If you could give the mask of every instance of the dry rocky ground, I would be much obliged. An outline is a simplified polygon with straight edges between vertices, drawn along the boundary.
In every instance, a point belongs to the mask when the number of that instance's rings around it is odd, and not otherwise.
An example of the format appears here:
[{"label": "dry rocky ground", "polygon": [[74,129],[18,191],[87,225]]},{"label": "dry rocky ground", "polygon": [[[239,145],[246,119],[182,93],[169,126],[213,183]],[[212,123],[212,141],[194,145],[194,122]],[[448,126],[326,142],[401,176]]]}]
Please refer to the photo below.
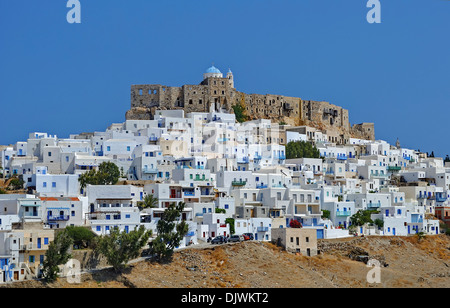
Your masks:
[{"label": "dry rocky ground", "polygon": [[[320,255],[312,257],[307,257],[286,252],[270,243],[251,241],[247,242],[219,245],[202,245],[186,248],[176,252],[173,261],[169,264],[159,264],[145,260],[133,263],[123,274],[117,274],[108,269],[83,274],[81,284],[69,284],[63,277],[54,283],[48,285],[38,281],[32,281],[10,285],[9,287],[91,288],[244,288],[295,288],[350,287],[361,288],[376,287],[380,288],[441,287],[446,288],[450,287],[450,237],[442,235],[424,237],[420,242],[418,237],[362,237],[319,241]],[[381,283],[368,283],[366,277],[371,269],[363,262],[354,259],[358,256],[365,255],[382,261],[381,274]]]}]

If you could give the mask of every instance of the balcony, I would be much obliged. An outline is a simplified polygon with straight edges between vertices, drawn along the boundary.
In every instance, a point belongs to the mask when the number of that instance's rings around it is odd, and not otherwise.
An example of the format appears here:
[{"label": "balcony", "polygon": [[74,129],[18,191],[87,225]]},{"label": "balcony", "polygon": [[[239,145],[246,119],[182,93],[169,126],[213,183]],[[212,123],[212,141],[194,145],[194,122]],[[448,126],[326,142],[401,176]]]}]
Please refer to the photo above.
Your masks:
[{"label": "balcony", "polygon": [[351,216],[351,211],[337,211],[336,214],[336,216],[341,217],[346,217]]},{"label": "balcony", "polygon": [[287,157],[283,154],[278,154],[280,155],[274,155],[274,159],[283,160],[287,159],[285,158]]},{"label": "balcony", "polygon": [[249,158],[247,157],[241,157],[243,158],[238,158],[237,163],[247,163],[249,162]]},{"label": "balcony", "polygon": [[369,203],[367,204],[367,208],[371,209],[375,209],[381,207],[381,203],[379,202],[375,203]]},{"label": "balcony", "polygon": [[399,166],[388,166],[387,169],[389,171],[397,171],[401,170],[401,167]]},{"label": "balcony", "polygon": [[234,186],[244,186],[246,185],[246,181],[232,181],[231,185]]},{"label": "balcony", "polygon": [[47,221],[68,221],[70,218],[70,216],[68,215],[48,215],[47,217]]},{"label": "balcony", "polygon": [[193,191],[185,191],[184,194],[184,196],[192,197],[195,196],[195,192]]},{"label": "balcony", "polygon": [[257,232],[267,232],[269,231],[269,227],[266,227],[260,226],[258,227],[257,228]]},{"label": "balcony", "polygon": [[158,169],[154,168],[145,168],[141,171],[145,174],[154,174],[158,173]]},{"label": "balcony", "polygon": [[447,199],[447,197],[437,196],[436,197],[436,202],[445,202]]},{"label": "balcony", "polygon": [[380,177],[384,178],[387,177],[387,174],[376,172],[375,173],[371,173],[370,176],[373,177]]},{"label": "balcony", "polygon": [[260,184],[261,185],[256,185],[257,190],[258,189],[261,189],[268,188],[268,185]]}]

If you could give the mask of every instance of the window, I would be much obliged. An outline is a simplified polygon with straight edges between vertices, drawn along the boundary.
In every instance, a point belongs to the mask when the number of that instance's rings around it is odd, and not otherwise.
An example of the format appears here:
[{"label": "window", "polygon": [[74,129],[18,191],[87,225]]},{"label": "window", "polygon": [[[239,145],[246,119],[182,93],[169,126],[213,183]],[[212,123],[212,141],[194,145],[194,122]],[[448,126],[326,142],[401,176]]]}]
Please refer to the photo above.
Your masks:
[{"label": "window", "polygon": [[47,187],[47,183],[45,182],[43,182],[43,187],[46,188]]},{"label": "window", "polygon": [[30,257],[29,255],[29,263],[34,263],[35,261],[35,256],[31,255]]},{"label": "window", "polygon": [[131,149],[131,147],[129,146],[127,146],[127,151],[130,151]]},{"label": "window", "polygon": [[101,230],[101,226],[96,226],[96,231],[100,232]]},{"label": "window", "polygon": [[56,188],[56,182],[52,182],[52,187],[55,188]]},{"label": "window", "polygon": [[49,244],[49,240],[46,236],[44,239],[44,244],[47,245]]},{"label": "window", "polygon": [[308,244],[309,241],[309,237],[305,237],[307,238],[305,239]]},{"label": "window", "polygon": [[75,215],[75,211],[71,211],[71,216],[74,217]]}]

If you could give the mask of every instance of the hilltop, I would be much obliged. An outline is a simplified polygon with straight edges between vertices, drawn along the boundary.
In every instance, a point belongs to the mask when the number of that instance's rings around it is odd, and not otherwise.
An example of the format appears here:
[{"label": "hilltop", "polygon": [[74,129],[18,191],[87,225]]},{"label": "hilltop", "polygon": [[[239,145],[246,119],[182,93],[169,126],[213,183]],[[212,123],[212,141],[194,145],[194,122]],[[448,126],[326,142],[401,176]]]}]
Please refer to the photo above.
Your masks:
[{"label": "hilltop", "polygon": [[[69,284],[62,278],[49,286],[37,281],[31,281],[10,285],[9,287],[103,288],[205,288],[310,288],[334,287],[338,288],[353,287],[360,288],[375,287],[390,288],[421,287],[430,288],[450,286],[450,236],[436,235],[419,240],[417,236],[401,237],[379,236],[326,240],[319,240],[319,248],[323,251],[319,256],[309,257],[287,253],[271,243],[254,241],[220,245],[221,246],[207,244],[189,247],[176,252],[172,264],[162,264],[146,261],[135,262],[120,276],[108,269],[82,275],[82,284]],[[381,284],[370,284],[365,280],[369,269],[364,262],[354,260],[350,257],[355,251],[383,260],[386,265],[381,268]]]}]

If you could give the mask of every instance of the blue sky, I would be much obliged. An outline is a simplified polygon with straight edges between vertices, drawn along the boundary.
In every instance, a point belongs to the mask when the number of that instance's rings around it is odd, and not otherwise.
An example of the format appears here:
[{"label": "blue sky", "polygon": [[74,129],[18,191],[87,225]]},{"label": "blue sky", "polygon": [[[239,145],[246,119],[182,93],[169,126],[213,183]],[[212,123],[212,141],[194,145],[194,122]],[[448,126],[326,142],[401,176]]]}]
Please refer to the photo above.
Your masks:
[{"label": "blue sky", "polygon": [[71,134],[104,130],[112,123],[123,122],[130,105],[130,86],[134,84],[155,83],[171,86],[200,83],[203,72],[213,63],[225,73],[229,67],[234,72],[236,89],[248,93],[275,94],[327,101],[348,109],[351,123],[374,122],[376,137],[394,144],[398,137],[402,146],[433,153],[442,157],[450,153],[450,139],[447,132],[450,112],[450,0],[381,0],[382,24],[369,24],[366,20],[367,9],[365,0],[298,0],[286,1],[248,0],[206,1],[200,0],[130,1],[81,0],[81,24],[69,24],[66,20],[66,0],[0,0],[0,145],[26,141],[29,132],[40,131],[66,138]]}]

